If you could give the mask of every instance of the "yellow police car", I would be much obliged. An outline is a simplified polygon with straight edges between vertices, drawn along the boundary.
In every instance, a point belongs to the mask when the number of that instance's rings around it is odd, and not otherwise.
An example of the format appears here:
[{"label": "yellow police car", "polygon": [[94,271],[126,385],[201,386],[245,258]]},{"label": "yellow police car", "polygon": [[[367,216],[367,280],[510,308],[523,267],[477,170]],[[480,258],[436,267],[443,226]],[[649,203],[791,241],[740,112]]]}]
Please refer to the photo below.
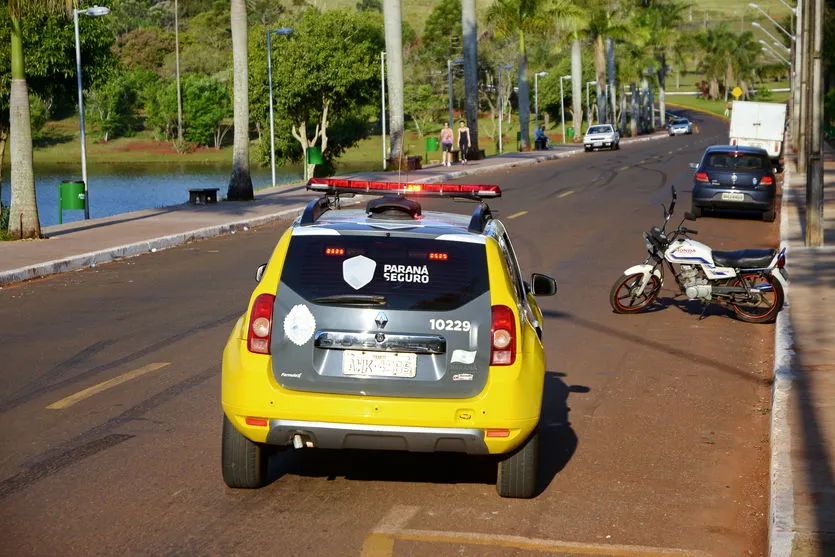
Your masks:
[{"label": "yellow police car", "polygon": [[[232,488],[258,488],[266,483],[267,461],[273,448],[397,450],[495,455],[498,462],[497,491],[503,497],[530,498],[538,493],[539,425],[546,362],[541,338],[543,318],[535,297],[556,294],[556,280],[542,273],[523,276],[506,229],[485,202],[502,194],[498,185],[414,184],[311,178],[306,188],[319,194],[279,240],[267,264],[257,270],[258,283],[243,314],[236,323],[223,352],[222,373],[222,472],[225,483]],[[427,197],[473,200],[472,214],[423,211],[419,200]],[[345,204],[348,198],[371,199],[361,206]]]}]

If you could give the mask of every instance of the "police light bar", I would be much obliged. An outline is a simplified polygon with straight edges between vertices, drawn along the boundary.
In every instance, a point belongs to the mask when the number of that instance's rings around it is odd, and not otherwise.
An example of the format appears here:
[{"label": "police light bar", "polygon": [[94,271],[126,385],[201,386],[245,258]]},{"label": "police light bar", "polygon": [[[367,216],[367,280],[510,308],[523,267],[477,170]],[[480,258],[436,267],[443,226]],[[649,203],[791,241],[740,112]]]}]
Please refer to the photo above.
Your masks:
[{"label": "police light bar", "polygon": [[308,190],[334,195],[345,193],[377,195],[403,195],[429,197],[460,197],[473,199],[494,198],[501,197],[501,188],[496,185],[468,184],[427,184],[355,180],[331,178],[311,178],[306,185]]}]

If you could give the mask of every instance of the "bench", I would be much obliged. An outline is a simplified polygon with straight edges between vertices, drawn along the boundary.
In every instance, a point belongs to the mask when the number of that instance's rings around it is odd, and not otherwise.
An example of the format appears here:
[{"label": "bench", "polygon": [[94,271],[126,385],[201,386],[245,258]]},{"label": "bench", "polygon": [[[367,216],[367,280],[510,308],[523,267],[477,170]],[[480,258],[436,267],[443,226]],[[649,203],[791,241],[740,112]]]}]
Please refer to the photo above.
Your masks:
[{"label": "bench", "polygon": [[217,203],[217,193],[220,188],[198,188],[196,189],[189,189],[189,203],[199,205]]}]

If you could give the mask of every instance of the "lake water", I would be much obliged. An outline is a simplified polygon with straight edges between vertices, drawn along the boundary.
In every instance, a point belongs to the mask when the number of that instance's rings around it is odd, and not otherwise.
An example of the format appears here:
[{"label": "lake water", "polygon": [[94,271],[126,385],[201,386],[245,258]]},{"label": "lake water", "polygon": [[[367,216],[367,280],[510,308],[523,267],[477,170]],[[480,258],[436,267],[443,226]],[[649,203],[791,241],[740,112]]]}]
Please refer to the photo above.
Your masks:
[{"label": "lake water", "polygon": [[[123,163],[112,165],[102,164],[88,165],[88,189],[91,218],[99,218],[133,211],[158,208],[185,203],[189,197],[188,190],[196,188],[219,188],[218,197],[226,196],[231,171],[231,164],[185,164],[181,163],[132,165]],[[58,224],[58,185],[63,181],[81,180],[80,163],[77,168],[64,165],[35,168],[36,192],[40,223],[42,227]],[[253,188],[258,189],[271,186],[272,180],[271,168],[251,165]],[[276,169],[276,185],[301,181],[303,169],[286,167]],[[0,185],[0,198],[7,207],[10,202],[9,168],[5,167],[3,174],[3,181]],[[72,210],[63,212],[63,223],[84,219],[84,211]],[[344,167],[337,168],[340,173],[373,169]]]}]

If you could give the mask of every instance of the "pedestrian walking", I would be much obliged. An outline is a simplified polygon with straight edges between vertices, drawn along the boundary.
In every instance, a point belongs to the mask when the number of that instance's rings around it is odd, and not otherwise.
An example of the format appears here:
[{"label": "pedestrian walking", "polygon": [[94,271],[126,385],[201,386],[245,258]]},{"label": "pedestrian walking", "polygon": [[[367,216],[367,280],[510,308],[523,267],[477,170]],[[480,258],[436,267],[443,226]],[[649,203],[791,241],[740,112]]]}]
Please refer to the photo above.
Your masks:
[{"label": "pedestrian walking", "polygon": [[470,131],[464,120],[461,120],[459,124],[458,133],[458,138],[459,154],[463,165],[467,163],[467,154],[471,146]]},{"label": "pedestrian walking", "polygon": [[451,166],[452,162],[452,152],[454,135],[453,130],[449,127],[449,123],[445,122],[440,132],[440,141],[442,149],[442,166]]}]

